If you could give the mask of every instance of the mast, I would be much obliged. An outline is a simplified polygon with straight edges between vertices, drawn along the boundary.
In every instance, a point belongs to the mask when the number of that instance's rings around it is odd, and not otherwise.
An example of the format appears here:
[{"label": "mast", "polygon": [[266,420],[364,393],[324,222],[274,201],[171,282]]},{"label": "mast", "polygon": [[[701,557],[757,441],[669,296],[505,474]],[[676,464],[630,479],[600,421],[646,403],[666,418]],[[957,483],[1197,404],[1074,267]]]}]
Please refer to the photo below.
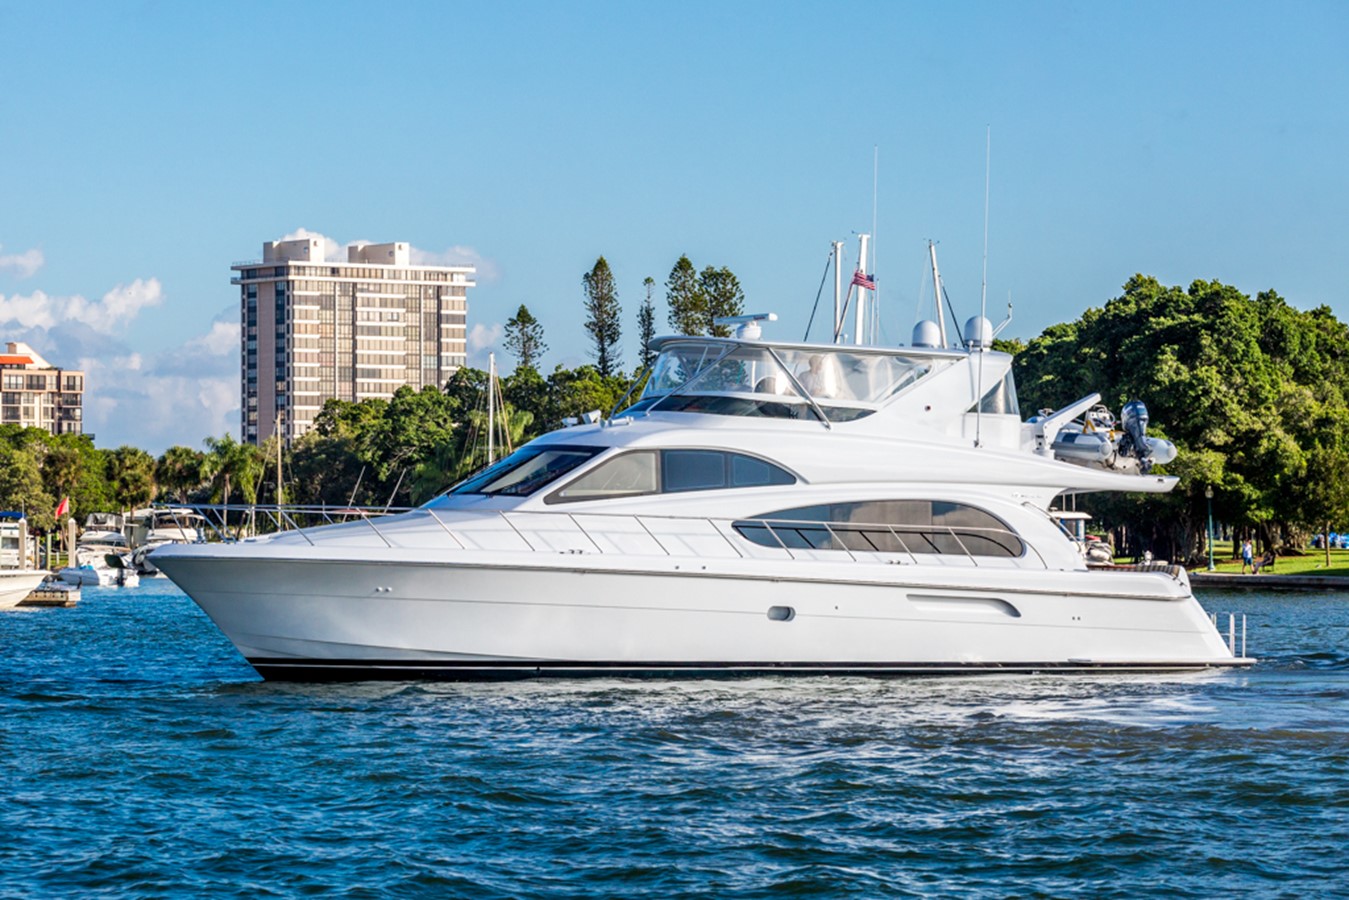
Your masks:
[{"label": "mast", "polygon": [[934,241],[929,240],[929,246],[932,272],[934,281],[934,300],[941,344],[942,349],[948,348],[947,334],[942,302],[942,294],[941,283]]},{"label": "mast", "polygon": [[841,270],[843,241],[833,241],[834,275],[834,325],[833,329],[834,343],[838,343],[838,337],[842,331],[842,277]]},{"label": "mast", "polygon": [[487,386],[488,399],[487,403],[488,409],[488,435],[487,439],[488,465],[492,464],[495,460],[494,430],[495,424],[495,384],[496,380],[495,353],[489,353],[489,378]]},{"label": "mast", "polygon": [[279,508],[283,503],[283,498],[282,491],[283,487],[282,466],[282,446],[281,437],[279,433],[280,418],[278,414],[278,421],[277,425],[278,431],[277,437],[276,460],[277,471],[276,474],[276,502]]},{"label": "mast", "polygon": [[[855,315],[855,344],[860,345],[864,343],[866,338],[865,324],[867,290],[860,285],[857,285],[857,305]],[[858,270],[866,274],[869,234],[859,234],[859,249]]]}]

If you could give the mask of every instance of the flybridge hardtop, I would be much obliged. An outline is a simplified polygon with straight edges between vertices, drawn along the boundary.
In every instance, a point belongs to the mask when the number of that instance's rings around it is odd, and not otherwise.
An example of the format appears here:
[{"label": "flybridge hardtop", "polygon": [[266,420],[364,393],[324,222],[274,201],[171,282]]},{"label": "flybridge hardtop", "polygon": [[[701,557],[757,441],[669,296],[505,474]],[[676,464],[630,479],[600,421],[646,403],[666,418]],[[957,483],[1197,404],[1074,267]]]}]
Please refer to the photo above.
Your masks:
[{"label": "flybridge hardtop", "polygon": [[[1009,356],[990,350],[991,328],[980,318],[962,350],[930,346],[887,348],[766,342],[746,328],[733,338],[666,337],[655,340],[656,359],[637,396],[621,411],[544,435],[411,512],[315,528],[285,531],[229,544],[174,544],[152,553],[152,560],[199,604],[264,677],[316,679],[386,677],[499,678],[590,675],[885,673],[1126,669],[1173,670],[1249,664],[1216,633],[1178,566],[1149,571],[1094,569],[1046,509],[1065,490],[1169,490],[1176,480],[1148,472],[1161,445],[1146,436],[1146,412],[1134,407],[1120,433],[1079,419],[1100,397],[1021,421]],[[1112,453],[1062,455],[1063,445],[1082,452],[1092,440]]]},{"label": "flybridge hardtop", "polygon": [[[758,445],[791,466],[801,456],[814,462],[796,468],[819,470],[817,481],[865,480],[1015,484],[1032,490],[1043,509],[1061,491],[1122,490],[1165,493],[1175,485],[1175,477],[1149,474],[1151,466],[1093,465],[1104,457],[1096,444],[1089,459],[1057,452],[1064,446],[1059,433],[1076,428],[1070,416],[1050,411],[1022,423],[1008,354],[987,350],[974,352],[921,347],[877,348],[707,337],[665,336],[651,342],[657,354],[639,397],[622,411],[602,422],[565,428],[540,438],[539,442],[614,447],[666,441],[675,446],[711,446],[715,441]],[[710,417],[693,427],[686,418],[691,413]],[[1147,449],[1160,449],[1166,442],[1148,437]],[[783,430],[791,439],[769,436]],[[849,450],[837,453],[841,441]]]}]

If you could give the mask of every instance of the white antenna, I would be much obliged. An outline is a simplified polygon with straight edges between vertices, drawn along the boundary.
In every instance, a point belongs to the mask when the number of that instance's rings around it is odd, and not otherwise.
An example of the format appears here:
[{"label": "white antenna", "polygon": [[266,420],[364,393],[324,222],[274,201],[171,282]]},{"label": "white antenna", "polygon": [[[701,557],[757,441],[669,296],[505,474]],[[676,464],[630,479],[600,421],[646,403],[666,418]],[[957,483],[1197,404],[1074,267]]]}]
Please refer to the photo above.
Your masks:
[{"label": "white antenna", "polygon": [[980,317],[977,328],[980,342],[976,399],[976,428],[975,447],[981,447],[981,423],[983,392],[983,378],[984,358],[988,347],[984,345],[983,328],[987,320],[986,311],[989,205],[990,164],[991,160],[991,124],[986,129],[986,152],[983,265]]},{"label": "white antenna", "polygon": [[[871,232],[872,243],[871,248],[872,265],[869,274],[874,276],[876,269],[875,261],[876,257],[877,227],[878,165],[879,154],[878,145],[873,145],[873,226]],[[869,343],[876,345],[877,327],[879,319],[879,285],[872,289],[872,296]]]},{"label": "white antenna", "polygon": [[942,294],[941,283],[934,241],[929,240],[929,247],[934,285],[934,301],[941,345],[943,349],[949,347],[942,302]]}]

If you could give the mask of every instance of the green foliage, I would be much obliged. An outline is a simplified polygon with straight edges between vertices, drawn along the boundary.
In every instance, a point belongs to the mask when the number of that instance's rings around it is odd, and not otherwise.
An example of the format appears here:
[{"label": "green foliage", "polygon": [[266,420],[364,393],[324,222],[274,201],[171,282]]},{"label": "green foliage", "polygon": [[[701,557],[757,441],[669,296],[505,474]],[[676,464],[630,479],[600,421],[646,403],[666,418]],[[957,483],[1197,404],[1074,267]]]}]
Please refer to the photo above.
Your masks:
[{"label": "green foliage", "polygon": [[666,281],[666,298],[670,325],[678,334],[693,335],[703,334],[708,321],[706,299],[693,264],[686,255],[681,255],[673,267]]},{"label": "green foliage", "polygon": [[189,497],[204,481],[203,470],[205,455],[201,452],[189,447],[179,445],[168,448],[156,463],[155,479],[161,490],[169,499],[182,503],[188,502]]},{"label": "green foliage", "polygon": [[210,485],[210,499],[214,502],[229,505],[232,495],[236,502],[252,503],[256,501],[257,492],[264,465],[262,451],[254,445],[239,442],[231,435],[227,434],[221,437],[208,437],[204,442],[207,448],[202,470],[204,480]]},{"label": "green foliage", "polygon": [[50,530],[54,523],[53,514],[58,501],[44,488],[39,459],[40,450],[38,446],[17,447],[0,442],[0,508],[23,512],[33,528],[40,530]]},{"label": "green foliage", "polygon": [[670,326],[680,334],[728,337],[732,332],[731,327],[714,325],[716,317],[743,315],[744,294],[736,276],[726,267],[706,266],[700,274],[686,255],[681,255],[672,269],[666,283],[666,296]]},{"label": "green foliage", "polygon": [[[1220,521],[1255,532],[1264,544],[1301,543],[1302,531],[1313,525],[1307,493],[1309,454],[1316,448],[1349,447],[1349,412],[1344,394],[1349,383],[1349,330],[1324,308],[1305,313],[1292,308],[1274,292],[1261,293],[1253,300],[1228,284],[1198,280],[1187,289],[1163,286],[1156,279],[1136,274],[1124,287],[1123,294],[1071,323],[1052,326],[1016,354],[1015,367],[1022,406],[1027,409],[1058,408],[1096,390],[1113,410],[1134,397],[1147,402],[1153,425],[1180,447],[1180,457],[1169,469],[1182,480],[1174,493],[1144,500],[1092,499],[1092,508],[1137,528],[1153,528],[1172,556],[1194,558],[1202,544],[1200,522],[1206,520],[1205,488],[1212,485],[1214,516]],[[1349,508],[1341,507],[1337,518],[1349,519]]]},{"label": "green foliage", "polygon": [[638,312],[638,332],[640,345],[639,356],[639,369],[646,369],[652,364],[656,355],[650,345],[655,336],[655,312],[653,295],[655,280],[649,276],[644,279],[643,284],[646,292],[644,301]]},{"label": "green foliage", "polygon": [[504,347],[516,357],[518,366],[536,368],[539,360],[548,347],[543,338],[543,327],[522,303],[512,318],[507,321],[505,328]]},{"label": "green foliage", "polygon": [[584,325],[594,344],[594,355],[600,372],[607,378],[621,367],[621,349],[619,345],[621,334],[621,309],[613,276],[607,261],[601,255],[591,271],[583,275],[587,319]]},{"label": "green foliage", "polygon": [[113,486],[114,499],[119,509],[130,510],[144,506],[154,499],[156,492],[155,475],[156,463],[155,458],[145,451],[134,447],[124,445],[108,454],[108,473]]},{"label": "green foliage", "polygon": [[713,324],[717,318],[743,315],[744,293],[735,275],[727,267],[715,268],[707,266],[702,271],[699,277],[699,288],[704,299],[706,320],[704,326],[707,334],[719,337],[730,337],[734,329],[729,326]]}]

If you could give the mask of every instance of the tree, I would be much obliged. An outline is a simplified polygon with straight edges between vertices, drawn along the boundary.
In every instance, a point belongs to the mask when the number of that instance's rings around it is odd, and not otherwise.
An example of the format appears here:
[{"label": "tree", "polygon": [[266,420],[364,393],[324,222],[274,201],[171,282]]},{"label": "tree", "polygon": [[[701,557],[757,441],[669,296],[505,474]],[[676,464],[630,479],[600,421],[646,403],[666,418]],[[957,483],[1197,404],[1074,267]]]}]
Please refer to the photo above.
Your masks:
[{"label": "tree", "polygon": [[155,498],[156,487],[154,479],[155,459],[146,451],[127,445],[123,445],[109,454],[109,474],[113,487],[115,501],[119,509],[128,510],[143,506]]},{"label": "tree", "polygon": [[177,445],[167,449],[157,462],[155,476],[157,482],[164,492],[181,503],[187,502],[190,493],[202,484],[203,478],[202,469],[205,455],[193,448]]},{"label": "tree", "polygon": [[590,272],[582,276],[586,298],[585,307],[588,317],[584,325],[595,345],[594,355],[601,375],[608,378],[619,368],[621,352],[619,341],[621,334],[621,312],[614,280],[608,262],[601,255]]},{"label": "tree", "polygon": [[708,334],[719,337],[729,337],[734,330],[728,326],[714,324],[717,318],[743,315],[744,294],[735,275],[727,267],[715,268],[707,265],[699,276],[699,288],[704,299],[706,320],[705,327]]},{"label": "tree", "polygon": [[638,330],[640,346],[639,353],[639,369],[643,370],[649,367],[654,360],[655,354],[650,345],[655,336],[655,314],[653,297],[654,279],[649,276],[644,279],[643,284],[646,292],[644,301],[638,312]]},{"label": "tree", "polygon": [[264,467],[260,449],[252,444],[237,442],[230,433],[219,438],[209,437],[205,440],[207,449],[203,469],[204,478],[211,484],[213,501],[228,505],[232,493],[238,491],[246,504],[255,502],[259,478]]},{"label": "tree", "polygon": [[1349,521],[1349,454],[1342,449],[1316,446],[1308,455],[1305,472],[1298,486],[1296,500],[1303,523],[1321,531],[1326,567],[1330,566],[1329,536],[1335,523]]},{"label": "tree", "polygon": [[40,468],[34,447],[16,448],[0,443],[0,508],[24,512],[34,530],[49,531],[53,526],[56,500],[44,490]]},{"label": "tree", "polygon": [[607,415],[631,385],[631,380],[620,375],[606,377],[600,374],[595,367],[582,366],[570,371],[558,366],[548,379],[548,390],[549,400],[546,423],[546,427],[556,427],[563,419],[578,416],[597,410],[602,414]]},{"label": "tree", "polygon": [[694,266],[686,255],[681,255],[670,272],[666,282],[666,295],[669,323],[676,332],[687,335],[702,335],[708,322],[706,301]]},{"label": "tree", "polygon": [[1162,542],[1154,551],[1172,558],[1197,558],[1203,547],[1204,488],[1213,486],[1215,516],[1255,535],[1262,546],[1302,545],[1310,500],[1305,495],[1310,456],[1316,447],[1349,447],[1349,415],[1344,386],[1349,383],[1349,329],[1326,311],[1299,312],[1271,291],[1259,294],[1254,300],[1229,285],[1199,280],[1185,288],[1164,286],[1155,279],[1136,274],[1106,306],[1087,310],[1077,322],[1054,325],[1016,354],[1014,366],[1023,407],[1029,411],[1062,406],[1095,390],[1113,410],[1134,397],[1147,402],[1152,420],[1182,451],[1168,470],[1182,479],[1175,492],[1146,499],[1091,498],[1090,511],[1112,515]]},{"label": "tree", "polygon": [[296,504],[343,506],[352,505],[370,505],[376,502],[375,495],[368,490],[373,481],[363,478],[365,469],[354,436],[348,433],[326,434],[311,429],[292,444],[289,455],[287,495]]},{"label": "tree", "polygon": [[537,369],[538,360],[549,349],[543,338],[543,330],[541,325],[523,303],[512,318],[506,322],[504,345],[506,349],[516,356],[518,366]]}]

